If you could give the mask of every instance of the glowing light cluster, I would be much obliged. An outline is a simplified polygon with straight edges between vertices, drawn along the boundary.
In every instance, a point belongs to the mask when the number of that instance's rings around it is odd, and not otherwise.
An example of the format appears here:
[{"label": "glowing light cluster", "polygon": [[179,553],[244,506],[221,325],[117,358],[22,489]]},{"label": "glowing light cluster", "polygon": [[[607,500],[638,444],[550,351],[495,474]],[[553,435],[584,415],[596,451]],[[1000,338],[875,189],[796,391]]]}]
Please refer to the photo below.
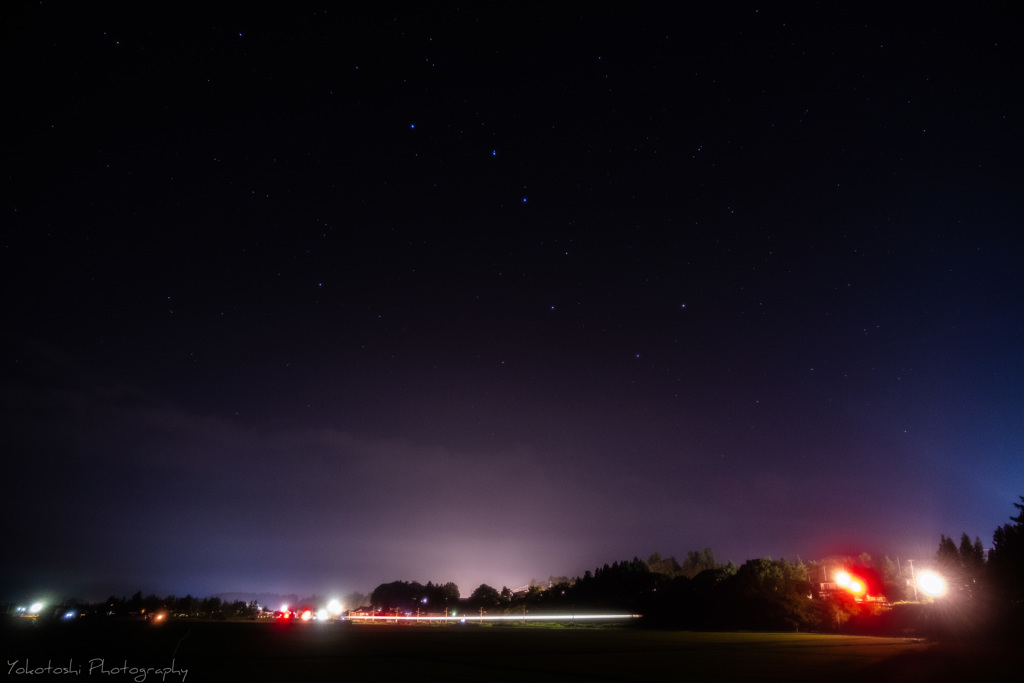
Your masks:
[{"label": "glowing light cluster", "polygon": [[930,597],[938,597],[944,595],[947,590],[947,585],[945,580],[938,574],[932,571],[923,571],[918,574],[917,579],[918,588],[924,593]]},{"label": "glowing light cluster", "polygon": [[838,571],[835,576],[835,581],[837,585],[856,596],[860,596],[866,594],[866,586],[863,581],[846,571]]}]

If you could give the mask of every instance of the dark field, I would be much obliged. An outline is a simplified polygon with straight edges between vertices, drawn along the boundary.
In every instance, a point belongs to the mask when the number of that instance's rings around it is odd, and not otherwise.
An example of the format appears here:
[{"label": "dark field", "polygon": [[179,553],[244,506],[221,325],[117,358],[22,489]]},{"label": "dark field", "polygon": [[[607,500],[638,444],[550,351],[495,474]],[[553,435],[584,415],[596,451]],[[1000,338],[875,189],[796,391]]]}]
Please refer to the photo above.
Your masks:
[{"label": "dark field", "polygon": [[[66,624],[10,619],[3,622],[4,675],[10,680],[182,681],[182,670],[187,669],[186,681],[378,680],[523,681],[609,680],[764,681],[923,681],[1016,680],[1024,658],[1011,650],[982,645],[933,644],[893,638],[761,633],[701,633],[605,627],[552,628],[536,627],[350,625],[337,623],[298,623],[285,626],[259,622],[171,622],[158,626],[132,621],[84,621]],[[71,668],[72,675],[17,673],[27,662],[30,669],[47,666]],[[177,672],[166,674],[112,671],[126,665],[130,668],[176,668]],[[97,666],[101,658],[106,675]]]}]

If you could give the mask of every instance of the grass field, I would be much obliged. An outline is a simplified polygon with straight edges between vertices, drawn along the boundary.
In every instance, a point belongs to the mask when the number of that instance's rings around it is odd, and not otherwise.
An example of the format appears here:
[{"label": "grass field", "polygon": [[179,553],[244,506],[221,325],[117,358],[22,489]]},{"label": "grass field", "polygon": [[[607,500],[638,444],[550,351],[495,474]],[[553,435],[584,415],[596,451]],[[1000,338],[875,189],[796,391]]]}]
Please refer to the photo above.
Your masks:
[{"label": "grass field", "polygon": [[[170,622],[157,627],[140,622],[100,621],[65,624],[38,624],[14,619],[2,624],[5,672],[10,680],[101,679],[112,681],[182,681],[182,673],[170,673],[163,677],[150,670],[143,680],[141,668],[186,670],[185,681],[338,681],[348,679],[384,681],[670,681],[895,681],[1011,680],[1024,663],[1020,653],[981,645],[961,646],[916,642],[905,639],[787,633],[703,633],[648,630],[628,627],[530,628],[488,626],[345,625],[337,623],[298,623],[285,626],[259,622]],[[48,665],[71,668],[72,675],[18,673],[27,661],[29,670]],[[128,671],[118,671],[127,661]]]}]

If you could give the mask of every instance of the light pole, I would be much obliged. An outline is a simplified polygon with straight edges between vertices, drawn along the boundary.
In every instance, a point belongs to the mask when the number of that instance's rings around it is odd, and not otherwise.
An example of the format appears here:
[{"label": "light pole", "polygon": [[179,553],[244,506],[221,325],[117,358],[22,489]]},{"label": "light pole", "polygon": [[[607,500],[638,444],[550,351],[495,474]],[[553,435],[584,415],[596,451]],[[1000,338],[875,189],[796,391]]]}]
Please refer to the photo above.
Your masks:
[{"label": "light pole", "polygon": [[917,602],[918,600],[917,585],[912,559],[908,559],[907,561],[910,566],[911,572],[911,584],[913,588],[914,594],[914,601]]}]

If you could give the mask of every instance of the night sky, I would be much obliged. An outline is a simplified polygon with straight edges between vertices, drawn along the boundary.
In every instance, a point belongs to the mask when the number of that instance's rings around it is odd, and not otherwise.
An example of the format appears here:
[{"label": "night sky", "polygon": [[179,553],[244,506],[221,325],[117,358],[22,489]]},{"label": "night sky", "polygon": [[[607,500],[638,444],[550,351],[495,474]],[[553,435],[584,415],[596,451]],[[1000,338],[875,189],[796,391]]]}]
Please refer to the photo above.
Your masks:
[{"label": "night sky", "polygon": [[765,557],[812,560],[836,553],[930,559],[942,534],[990,538],[1024,492],[1024,116],[1022,20],[1013,5],[932,7],[920,12],[847,8],[589,4],[482,3],[363,9],[286,3],[272,11],[24,3],[3,9],[2,288],[3,595],[213,594],[227,591],[366,592],[393,580],[456,582],[465,596],[481,583],[512,587],[656,552],[679,557],[710,545],[721,562]]}]

